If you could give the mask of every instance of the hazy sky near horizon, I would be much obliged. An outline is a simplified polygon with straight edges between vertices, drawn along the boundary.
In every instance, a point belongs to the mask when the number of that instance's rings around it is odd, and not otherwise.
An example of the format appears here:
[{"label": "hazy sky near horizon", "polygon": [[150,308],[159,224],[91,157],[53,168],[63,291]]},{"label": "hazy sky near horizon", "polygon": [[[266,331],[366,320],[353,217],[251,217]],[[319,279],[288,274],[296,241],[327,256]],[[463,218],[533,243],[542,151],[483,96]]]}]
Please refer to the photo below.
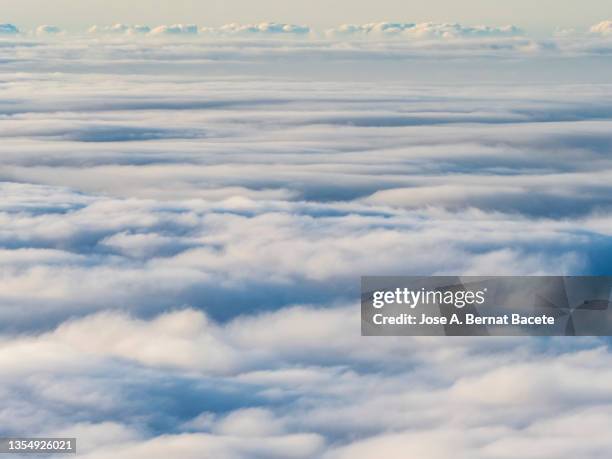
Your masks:
[{"label": "hazy sky near horizon", "polygon": [[230,22],[252,22],[271,21],[307,24],[318,27],[325,27],[343,23],[358,23],[384,21],[415,21],[456,22],[493,25],[514,24],[534,32],[552,30],[558,27],[587,27],[599,21],[612,18],[612,4],[606,0],[516,0],[512,1],[476,0],[430,0],[426,1],[404,0],[335,0],[331,3],[327,0],[201,0],[55,0],[51,3],[47,0],[0,0],[0,22],[10,22],[25,27],[48,24],[77,29],[91,24],[128,23],[142,23],[150,25],[189,22],[214,26]]}]

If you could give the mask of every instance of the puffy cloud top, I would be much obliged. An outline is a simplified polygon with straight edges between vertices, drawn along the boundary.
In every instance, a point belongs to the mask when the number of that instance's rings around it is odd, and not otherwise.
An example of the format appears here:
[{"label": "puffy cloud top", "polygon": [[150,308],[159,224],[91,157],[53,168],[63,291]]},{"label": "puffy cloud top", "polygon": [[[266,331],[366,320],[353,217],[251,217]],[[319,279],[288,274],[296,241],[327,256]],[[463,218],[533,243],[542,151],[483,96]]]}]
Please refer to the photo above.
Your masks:
[{"label": "puffy cloud top", "polygon": [[149,26],[143,25],[133,25],[119,24],[115,24],[111,26],[101,26],[93,25],[89,30],[90,33],[102,33],[125,34],[131,35],[134,34],[143,34],[148,33],[152,30]]},{"label": "puffy cloud top", "polygon": [[12,24],[7,23],[3,24],[0,24],[0,34],[15,34],[19,33],[19,29],[14,25]]},{"label": "puffy cloud top", "polygon": [[181,24],[167,25],[161,25],[152,29],[152,28],[146,25],[128,25],[119,23],[111,26],[100,26],[94,25],[89,29],[89,33],[115,34],[124,35],[149,34],[167,34],[171,35],[192,34],[198,34],[198,26],[191,24],[185,25]]},{"label": "puffy cloud top", "polygon": [[[202,27],[200,30],[196,24],[183,24],[161,25],[154,28],[143,25],[135,25],[117,24],[109,26],[102,26],[94,25],[89,29],[89,33],[119,34],[131,35],[138,34],[161,35],[195,35],[200,32],[214,36],[251,35],[263,36],[270,35],[306,35],[311,32],[311,28],[305,25],[300,25],[269,22],[265,22],[257,24],[245,24],[233,23],[218,27]],[[50,31],[45,31],[45,33],[50,33]]]},{"label": "puffy cloud top", "polygon": [[184,34],[189,35],[198,34],[198,27],[194,24],[174,24],[172,25],[161,25],[155,28],[150,32],[153,34],[161,34],[182,35]]},{"label": "puffy cloud top", "polygon": [[62,33],[62,29],[56,26],[50,25],[41,25],[36,29],[36,33],[37,35],[58,34]]},{"label": "puffy cloud top", "polygon": [[310,27],[303,25],[288,24],[268,22],[257,24],[240,24],[234,23],[225,25],[219,28],[203,28],[201,32],[216,34],[220,34],[224,35],[228,34],[232,35],[237,34],[262,34],[260,35],[270,34],[274,35],[279,34],[285,34],[304,35],[310,33]]},{"label": "puffy cloud top", "polygon": [[384,22],[382,23],[372,23],[360,25],[350,24],[345,24],[333,29],[328,30],[328,34],[333,35],[348,35],[361,34],[365,35],[370,34],[376,34],[395,35],[415,28],[417,24],[411,23],[390,23]]},{"label": "puffy cloud top", "polygon": [[[374,22],[363,24],[343,24],[325,31],[324,36],[333,39],[355,39],[364,38],[385,39],[389,38],[404,39],[501,38],[522,36],[526,33],[521,29],[513,25],[499,26],[490,26],[484,25],[468,26],[459,23]],[[249,36],[256,37],[279,36],[292,37],[315,35],[320,36],[320,32],[307,25],[270,22],[247,24],[231,23],[218,27],[199,27],[194,24],[164,24],[153,28],[147,25],[130,24],[94,25],[87,30],[92,34],[141,35],[196,35],[200,33],[213,37]],[[591,26],[588,33],[592,35],[604,37],[612,36],[612,20],[605,20]],[[63,30],[57,26],[44,24],[30,32],[40,36],[64,34]],[[0,23],[0,35],[15,35],[21,32],[18,26],[10,23]],[[572,28],[556,31],[554,37],[574,37],[585,36],[584,32],[578,32]]]},{"label": "puffy cloud top", "polygon": [[380,23],[372,23],[360,25],[348,24],[342,25],[327,32],[327,36],[334,37],[358,36],[365,37],[371,36],[378,37],[433,38],[485,37],[491,36],[498,37],[522,35],[522,30],[514,26],[493,27],[489,26],[465,26],[455,23],[396,23],[382,22]]},{"label": "puffy cloud top", "polygon": [[598,34],[608,36],[612,36],[612,20],[606,20],[594,25],[590,28],[590,32],[596,34]]}]

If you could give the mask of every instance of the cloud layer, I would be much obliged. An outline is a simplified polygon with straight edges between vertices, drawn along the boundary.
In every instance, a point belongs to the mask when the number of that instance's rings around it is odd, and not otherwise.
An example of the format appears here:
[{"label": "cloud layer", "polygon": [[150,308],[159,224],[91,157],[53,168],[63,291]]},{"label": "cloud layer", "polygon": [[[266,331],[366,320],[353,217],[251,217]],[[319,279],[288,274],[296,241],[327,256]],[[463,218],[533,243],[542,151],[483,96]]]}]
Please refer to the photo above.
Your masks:
[{"label": "cloud layer", "polygon": [[[359,276],[366,274],[607,274],[611,271],[612,173],[612,87],[592,80],[595,69],[605,69],[610,53],[599,37],[563,38],[553,47],[538,47],[527,37],[461,37],[474,31],[423,41],[248,40],[240,37],[312,34],[311,30],[280,26],[232,26],[220,40],[166,40],[171,28],[189,36],[189,26],[169,26],[154,40],[140,40],[135,26],[115,27],[84,39],[4,39],[0,52],[0,301],[0,435],[76,436],[83,458],[155,458],[282,459],[404,458],[407,450],[422,458],[609,458],[611,453],[612,355],[605,339],[364,338],[359,335]],[[431,29],[437,38],[456,26]]]}]

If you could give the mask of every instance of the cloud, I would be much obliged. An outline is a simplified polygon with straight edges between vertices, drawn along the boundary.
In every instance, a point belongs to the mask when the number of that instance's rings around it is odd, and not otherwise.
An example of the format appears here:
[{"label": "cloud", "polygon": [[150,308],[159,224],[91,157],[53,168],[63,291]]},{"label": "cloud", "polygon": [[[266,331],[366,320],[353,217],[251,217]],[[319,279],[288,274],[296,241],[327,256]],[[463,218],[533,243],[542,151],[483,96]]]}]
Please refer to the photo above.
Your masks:
[{"label": "cloud", "polygon": [[[486,457],[503,454],[511,444],[534,457],[558,457],[557,451],[567,448],[584,457],[603,458],[610,445],[606,435],[612,398],[609,348],[602,341],[589,339],[575,341],[502,338],[484,349],[479,339],[457,338],[449,348],[437,338],[390,337],[363,341],[358,332],[358,306],[327,308],[296,307],[258,315],[249,314],[222,325],[208,319],[200,312],[189,310],[169,312],[145,321],[117,313],[105,313],[65,323],[53,331],[28,337],[4,335],[1,342],[4,390],[36,391],[37,423],[31,431],[48,433],[52,424],[55,432],[85,432],[78,447],[93,457],[105,457],[111,450],[120,457],[138,457],[154,450],[162,457],[180,448],[187,457],[200,453],[204,443],[221,457],[370,457],[374,450],[384,451],[388,457],[402,457],[407,443],[427,457],[447,457],[450,447],[458,457]],[[85,408],[93,419],[104,419],[103,424],[83,425],[74,411],[63,413],[57,406]],[[180,392],[170,381],[183,378],[199,383],[199,388],[185,385]],[[7,411],[13,409],[12,395],[0,394]],[[190,409],[169,403],[183,394]],[[151,414],[149,396],[165,408]],[[168,422],[174,431],[151,432]],[[238,400],[238,407],[224,406],[223,399]],[[561,435],[568,440],[561,446],[554,441]],[[249,401],[239,399],[245,392],[255,397]],[[98,437],[117,439],[103,445]],[[24,414],[32,407],[27,404],[20,407]],[[233,368],[217,365],[234,361]],[[140,394],[133,402],[131,388]],[[55,415],[61,419],[49,425]]]},{"label": "cloud", "polygon": [[612,35],[612,21],[608,20],[607,20],[594,25],[590,28],[590,32],[594,34],[598,34],[604,36]]},{"label": "cloud", "polygon": [[151,34],[156,35],[194,35],[198,34],[198,27],[193,24],[174,24],[172,25],[161,25],[151,30]]},{"label": "cloud", "polygon": [[[96,199],[72,197],[70,201],[60,201],[62,191],[44,187],[30,192],[38,206],[30,209],[11,197],[4,203],[2,242],[13,249],[1,273],[4,287],[0,291],[6,306],[2,314],[17,321],[21,310],[47,305],[39,314],[41,321],[103,308],[135,308],[142,311],[188,303],[210,310],[215,317],[239,315],[244,309],[276,308],[301,298],[321,302],[332,300],[337,290],[350,289],[354,278],[369,269],[392,273],[396,270],[447,272],[455,270],[477,272],[497,263],[507,273],[552,272],[562,266],[568,270],[577,269],[585,263],[578,254],[585,237],[572,232],[584,227],[586,223],[573,226],[548,220],[530,222],[528,218],[473,212],[461,218],[451,213],[419,210],[386,210],[380,215],[368,215],[374,208],[358,204],[314,206],[231,198],[215,203],[197,202],[169,202],[159,205],[149,200]],[[535,236],[546,248],[530,255],[527,251]],[[4,187],[7,197],[23,192],[24,186]],[[449,242],[457,228],[465,228],[464,236]],[[48,205],[36,198],[36,192],[49,195]],[[535,235],[530,238],[524,237],[517,230],[527,228]],[[516,246],[514,251],[505,248],[510,241]],[[295,256],[304,261],[295,266]],[[471,253],[475,244],[480,253]],[[453,230],[444,227],[451,221]],[[403,241],[409,234],[411,243]]]},{"label": "cloud", "polygon": [[361,25],[347,24],[328,30],[327,35],[333,38],[351,37],[398,38],[443,38],[447,39],[473,37],[509,37],[522,35],[523,33],[520,29],[514,26],[493,27],[487,26],[465,26],[455,23],[396,23],[383,22],[379,23],[370,23]]},{"label": "cloud", "polygon": [[269,22],[264,22],[257,24],[245,24],[231,23],[217,28],[207,27],[202,28],[201,32],[215,36],[234,35],[259,36],[268,36],[291,35],[299,36],[309,34],[311,30],[310,26]]},{"label": "cloud", "polygon": [[19,33],[20,32],[16,25],[6,23],[4,24],[0,24],[0,35],[6,34],[7,35],[14,35]]},{"label": "cloud", "polygon": [[[236,40],[245,36],[284,37],[294,29],[277,26],[203,40],[133,39],[129,26],[117,27],[118,36],[73,36],[70,41],[8,39],[1,48],[4,76],[0,101],[0,345],[0,431],[1,435],[76,436],[84,458],[212,457],[222,459],[405,457],[407,450],[423,457],[503,458],[508,456],[609,458],[612,356],[606,338],[528,339],[364,338],[359,333],[359,276],[366,274],[609,274],[612,230],[611,91],[606,79],[607,41],[595,36],[558,38],[552,47],[524,37],[486,36],[437,40]],[[454,27],[431,27],[431,36],[442,36]]]},{"label": "cloud", "polygon": [[[119,459],[158,459],[177,456],[187,459],[197,459],[203,456],[224,459],[267,458],[274,459],[308,459],[316,456],[323,446],[321,439],[315,435],[292,435],[273,437],[250,438],[219,436],[204,434],[184,434],[182,435],[170,435],[131,445],[121,445],[113,450],[113,455]],[[96,459],[105,457],[110,452],[104,449],[82,457],[89,459]]]},{"label": "cloud", "polygon": [[[2,195],[0,240],[6,262],[0,271],[3,322],[34,330],[102,310],[128,310],[142,317],[185,305],[206,311],[213,319],[228,320],[247,311],[268,311],[299,304],[325,305],[346,301],[356,293],[355,279],[364,272],[432,274],[497,272],[505,274],[602,273],[610,269],[607,254],[610,195],[609,91],[605,87],[516,85],[497,84],[478,89],[395,83],[387,88],[376,82],[314,83],[249,77],[204,79],[187,71],[178,76],[166,73],[195,52],[190,41],[169,48],[137,44],[135,48],[170,54],[166,62],[154,53],[159,75],[65,76],[49,75],[42,90],[39,79],[22,75],[1,107],[8,113],[0,128]],[[116,51],[107,56],[90,57],[98,69],[117,59]],[[34,321],[23,311],[38,311]]]},{"label": "cloud", "polygon": [[60,28],[56,26],[52,25],[42,25],[38,27],[37,26],[36,33],[38,35],[52,35],[63,34],[63,30]]},{"label": "cloud", "polygon": [[285,429],[282,422],[276,418],[274,413],[269,410],[261,408],[248,408],[239,410],[232,412],[214,424],[215,432],[224,435],[232,435],[244,437],[262,437],[279,435],[284,433]]},{"label": "cloud", "polygon": [[101,26],[95,25],[89,28],[88,32],[92,34],[122,34],[129,35],[146,34],[151,32],[151,27],[144,25],[130,25],[122,24],[118,23],[110,26]]},{"label": "cloud", "polygon": [[522,457],[531,458],[553,459],[567,455],[587,457],[594,459],[604,459],[612,446],[604,432],[610,427],[611,420],[607,413],[601,409],[572,414],[553,420],[547,420],[524,429],[495,426],[472,429],[467,432],[453,428],[441,429],[434,432],[412,431],[386,434],[339,448],[323,456],[326,459],[341,459],[345,458],[364,459],[381,454],[390,459],[401,458],[407,448],[419,456],[434,459],[450,457],[483,459],[492,457],[511,458],[518,454]]}]

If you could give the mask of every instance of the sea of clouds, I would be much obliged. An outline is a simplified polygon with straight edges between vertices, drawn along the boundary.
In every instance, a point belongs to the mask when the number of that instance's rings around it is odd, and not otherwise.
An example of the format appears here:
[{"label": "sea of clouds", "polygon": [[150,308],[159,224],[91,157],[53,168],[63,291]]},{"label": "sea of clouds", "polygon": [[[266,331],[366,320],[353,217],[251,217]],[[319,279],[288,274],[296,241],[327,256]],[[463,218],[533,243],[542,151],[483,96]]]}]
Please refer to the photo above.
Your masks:
[{"label": "sea of clouds", "polygon": [[[538,42],[514,28],[405,24],[343,26],[317,38],[309,27],[282,24],[230,25],[205,32],[215,40],[175,40],[175,35],[204,35],[196,26],[99,26],[78,37],[48,25],[29,33],[7,24],[0,28],[0,152],[0,436],[77,436],[81,458],[355,459],[420,457],[426,459],[578,458],[608,459],[612,450],[612,356],[607,339],[366,338],[360,337],[359,276],[382,274],[610,274],[612,264],[612,86],[606,81],[612,45],[605,21],[584,34],[569,33]],[[277,37],[266,41],[244,39],[246,33]],[[302,34],[307,40],[285,40],[282,36]]]}]

